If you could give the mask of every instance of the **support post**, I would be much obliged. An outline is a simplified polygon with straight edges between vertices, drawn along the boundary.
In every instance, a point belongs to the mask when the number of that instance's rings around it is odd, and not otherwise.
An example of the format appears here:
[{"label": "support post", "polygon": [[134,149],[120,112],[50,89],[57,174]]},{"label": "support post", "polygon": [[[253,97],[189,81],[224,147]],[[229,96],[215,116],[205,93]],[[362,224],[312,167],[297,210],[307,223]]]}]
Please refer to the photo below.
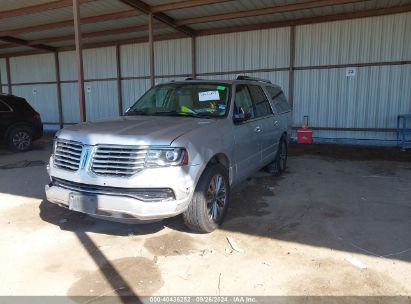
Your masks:
[{"label": "support post", "polygon": [[10,62],[9,57],[6,57],[6,66],[7,80],[8,90],[8,94],[12,94],[12,88],[11,77],[10,66]]},{"label": "support post", "polygon": [[3,85],[2,81],[1,68],[0,70],[0,94],[3,93]]},{"label": "support post", "polygon": [[59,119],[59,124],[61,130],[63,127],[64,122],[63,117],[62,101],[61,88],[60,69],[59,61],[58,52],[56,52],[54,53],[55,65],[56,82],[57,90],[57,100]]},{"label": "support post", "polygon": [[85,95],[84,90],[84,75],[83,64],[82,43],[81,30],[80,25],[81,27],[80,12],[80,5],[79,0],[73,0],[73,8],[74,26],[75,34],[76,56],[76,61],[78,76],[79,101],[80,117],[80,122],[85,122],[86,120]]},{"label": "support post", "polygon": [[193,36],[191,38],[191,43],[192,61],[192,78],[195,79],[196,77],[197,72],[196,67],[196,38],[197,37]]},{"label": "support post", "polygon": [[150,70],[150,84],[152,88],[155,84],[155,68],[154,63],[155,65],[154,50],[154,46],[153,27],[153,14],[151,13],[150,12],[148,16],[149,18],[149,50]]},{"label": "support post", "polygon": [[118,101],[118,107],[119,115],[121,116],[123,113],[123,105],[122,96],[121,69],[120,50],[120,45],[116,45],[116,56],[117,76],[117,81]]},{"label": "support post", "polygon": [[290,29],[290,56],[289,77],[289,90],[288,97],[289,103],[291,108],[293,108],[294,78],[295,58],[295,26],[291,26]]}]

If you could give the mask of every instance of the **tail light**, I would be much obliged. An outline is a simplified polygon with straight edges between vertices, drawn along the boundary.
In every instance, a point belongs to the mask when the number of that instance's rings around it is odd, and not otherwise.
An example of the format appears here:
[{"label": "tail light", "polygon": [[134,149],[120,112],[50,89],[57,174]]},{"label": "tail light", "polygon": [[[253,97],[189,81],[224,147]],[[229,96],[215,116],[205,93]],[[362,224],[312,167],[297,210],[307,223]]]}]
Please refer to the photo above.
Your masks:
[{"label": "tail light", "polygon": [[40,114],[36,112],[33,117],[35,120],[40,120],[41,118]]}]

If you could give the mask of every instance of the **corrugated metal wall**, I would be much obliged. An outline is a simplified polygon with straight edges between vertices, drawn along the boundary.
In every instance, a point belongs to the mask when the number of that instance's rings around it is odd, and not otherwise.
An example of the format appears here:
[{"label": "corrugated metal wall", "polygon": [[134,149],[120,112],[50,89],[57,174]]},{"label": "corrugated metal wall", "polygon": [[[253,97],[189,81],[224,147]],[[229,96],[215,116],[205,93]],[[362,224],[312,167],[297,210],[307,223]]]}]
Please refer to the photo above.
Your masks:
[{"label": "corrugated metal wall", "polygon": [[283,68],[289,66],[290,28],[278,28],[265,30],[235,33],[201,37],[197,38],[197,70],[199,74],[204,73],[223,72],[245,70],[251,70],[269,68]]},{"label": "corrugated metal wall", "polygon": [[[150,88],[149,73],[150,75],[149,64],[149,54],[148,43],[142,43],[138,44],[126,45],[120,47],[121,71],[122,78],[127,78],[122,80],[123,111],[129,107]],[[177,75],[190,74],[192,69],[191,64],[191,43],[190,39],[179,39],[177,40],[171,40],[155,42],[154,46],[155,54],[155,75],[160,76],[156,78],[156,84],[185,78]]]},{"label": "corrugated metal wall", "polygon": [[[304,115],[309,115],[311,125],[322,127],[351,128],[396,128],[396,118],[399,113],[411,113],[411,65],[403,66],[387,66],[358,68],[356,77],[346,77],[346,69],[313,70],[299,71],[295,74],[294,125],[300,125]],[[331,132],[327,132],[327,136],[336,137],[365,139],[371,137],[365,132],[341,132],[335,135]],[[394,139],[394,134],[381,132],[373,135],[372,139]]]},{"label": "corrugated metal wall", "polygon": [[56,80],[54,56],[53,54],[44,54],[40,55],[35,55],[10,58],[10,67],[11,83],[17,85],[12,85],[12,90],[13,94],[23,97],[41,114],[43,122],[56,122],[56,125],[48,125],[44,128],[46,129],[50,128],[55,130],[58,126],[58,115],[57,86],[55,82]]},{"label": "corrugated metal wall", "polygon": [[[300,125],[304,115],[309,115],[311,125],[321,127],[348,128],[396,128],[396,118],[399,113],[411,113],[411,65],[387,65],[385,66],[374,66],[356,67],[356,75],[352,77],[346,77],[347,67],[327,69],[321,69],[315,68],[295,71],[294,114],[294,125]],[[301,67],[335,65],[411,60],[411,13],[397,15],[341,21],[324,24],[316,24],[296,27],[296,66]],[[395,139],[395,133],[373,132],[353,132],[317,131],[315,136],[336,138],[371,139],[391,140]]]},{"label": "corrugated metal wall", "polygon": [[[58,118],[57,95],[57,89],[56,84],[38,84],[34,85],[24,85],[12,86],[13,94],[24,98],[41,114],[42,120],[46,122],[58,122],[59,118]],[[56,123],[57,127],[58,123]]]},{"label": "corrugated metal wall", "polygon": [[155,57],[155,74],[164,76],[171,75],[190,74],[192,69],[191,66],[191,41],[188,37],[187,39],[171,40],[161,41],[154,43]]},{"label": "corrugated metal wall", "polygon": [[[411,60],[411,12],[394,15],[298,26],[295,30],[294,117],[294,125],[298,127],[304,115],[309,115],[311,126],[337,128],[394,128],[397,113],[411,113],[411,65],[390,65],[357,67],[355,77],[346,77],[346,67],[340,65]],[[290,27],[201,37],[197,37],[197,74],[203,79],[233,79],[239,74],[267,78],[283,87],[288,96],[290,55]],[[10,58],[13,93],[27,98],[41,114],[45,121],[58,123],[57,92],[53,54]],[[87,119],[92,120],[118,115],[118,105],[116,51],[115,47],[84,50],[84,61]],[[124,110],[136,101],[149,87],[149,52],[147,43],[120,46],[121,84]],[[182,79],[192,73],[191,38],[155,42],[155,63],[156,83]],[[63,115],[65,124],[79,122],[78,88],[76,82],[77,76],[75,60],[75,52],[59,52]],[[373,132],[315,131],[317,137],[363,139],[394,139],[394,133]],[[0,68],[3,91],[7,91],[6,61],[0,58]],[[40,84],[21,84],[34,82],[51,82]]]},{"label": "corrugated metal wall", "polygon": [[[117,98],[116,65],[116,51],[115,47],[105,47],[107,48],[91,49],[85,50],[83,60],[85,84],[86,110],[88,120],[93,121],[98,119],[111,117],[118,113]],[[75,55],[74,51],[64,52],[59,54],[61,81],[63,114],[64,122],[69,123],[79,122],[78,86],[75,82],[77,78]]]},{"label": "corrugated metal wall", "polygon": [[299,67],[305,66],[362,63],[391,61],[410,60],[411,48],[411,37],[410,33],[411,25],[411,13],[406,13],[394,15],[341,21],[300,26],[296,27],[296,50],[295,65]]},{"label": "corrugated metal wall", "polygon": [[[199,37],[197,40],[197,71],[201,78],[208,79],[217,79],[230,80],[235,79],[238,74],[268,79],[277,84],[283,87],[285,93],[288,97],[288,89],[289,71],[256,72],[246,73],[240,71],[248,70],[277,69],[288,68],[290,64],[290,28],[279,28],[273,29],[236,33],[224,34],[212,36]],[[218,73],[218,75],[209,75],[209,73]],[[228,72],[238,71],[238,73],[228,73]]]},{"label": "corrugated metal wall", "polygon": [[[120,63],[121,69],[122,78],[143,77],[149,76],[149,51],[147,43],[137,44],[125,45],[120,47],[120,55],[121,61]],[[122,81],[123,110],[124,112],[129,107],[150,87],[150,83],[148,79],[126,79]]]}]

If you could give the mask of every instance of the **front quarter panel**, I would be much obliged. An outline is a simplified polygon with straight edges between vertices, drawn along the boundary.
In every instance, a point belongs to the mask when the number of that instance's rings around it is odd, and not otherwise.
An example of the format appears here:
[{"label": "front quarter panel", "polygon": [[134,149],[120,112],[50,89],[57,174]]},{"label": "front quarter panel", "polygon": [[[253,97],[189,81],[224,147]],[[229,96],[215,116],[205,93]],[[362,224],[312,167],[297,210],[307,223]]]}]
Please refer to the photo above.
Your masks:
[{"label": "front quarter panel", "polygon": [[221,118],[215,123],[210,123],[208,126],[194,130],[180,137],[173,142],[171,146],[178,147],[183,147],[187,149],[189,157],[189,166],[199,166],[199,170],[197,170],[197,175],[193,176],[195,184],[197,183],[202,173],[209,162],[216,154],[223,154],[229,159],[229,168],[230,184],[232,180],[233,165],[231,161],[233,158],[234,150],[233,152],[234,143],[233,126],[231,121],[227,118]]}]

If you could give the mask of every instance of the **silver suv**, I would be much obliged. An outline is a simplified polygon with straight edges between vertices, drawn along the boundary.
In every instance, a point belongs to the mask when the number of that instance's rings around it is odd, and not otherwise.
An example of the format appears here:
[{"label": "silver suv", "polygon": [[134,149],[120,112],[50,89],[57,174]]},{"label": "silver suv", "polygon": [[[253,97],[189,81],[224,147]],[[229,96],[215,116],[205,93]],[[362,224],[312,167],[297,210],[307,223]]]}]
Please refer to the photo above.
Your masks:
[{"label": "silver suv", "polygon": [[279,173],[285,170],[287,158],[287,147],[291,114],[290,108],[281,88],[266,80],[244,76],[240,76],[234,81],[186,80],[157,85],[144,94],[122,117],[104,121],[83,123],[63,129],[56,134],[54,149],[48,168],[51,181],[45,188],[48,200],[61,206],[97,217],[119,221],[144,221],[172,217],[182,213],[187,227],[200,232],[211,232],[221,223],[226,213],[230,198],[230,188],[265,166]]}]

